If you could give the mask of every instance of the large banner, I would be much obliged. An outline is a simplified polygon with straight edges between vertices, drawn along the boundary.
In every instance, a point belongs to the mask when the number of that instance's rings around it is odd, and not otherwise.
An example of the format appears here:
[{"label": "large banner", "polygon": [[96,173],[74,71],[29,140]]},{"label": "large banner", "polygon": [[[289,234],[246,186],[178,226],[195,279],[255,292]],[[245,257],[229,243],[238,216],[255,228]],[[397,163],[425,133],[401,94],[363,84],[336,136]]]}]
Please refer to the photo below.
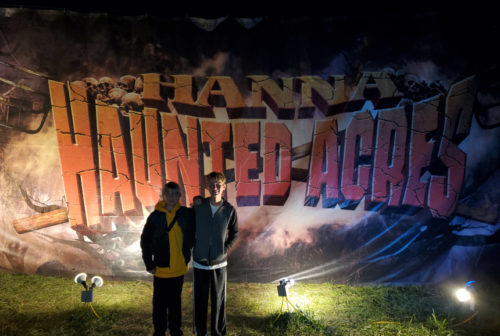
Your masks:
[{"label": "large banner", "polygon": [[301,280],[364,283],[425,283],[487,275],[499,279],[495,257],[499,253],[500,109],[498,54],[483,49],[482,40],[442,15],[374,19],[342,17],[308,19],[224,18],[219,19],[138,17],[18,9],[1,9],[0,18],[0,268],[10,272],[67,275],[81,271],[108,276],[145,277],[138,241],[146,218],[159,200],[161,186],[172,180],[182,186],[181,204],[190,206],[195,195],[208,196],[204,176],[213,170],[225,173],[229,185],[224,197],[238,209],[239,239],[229,256],[230,281],[272,281],[285,276]]}]

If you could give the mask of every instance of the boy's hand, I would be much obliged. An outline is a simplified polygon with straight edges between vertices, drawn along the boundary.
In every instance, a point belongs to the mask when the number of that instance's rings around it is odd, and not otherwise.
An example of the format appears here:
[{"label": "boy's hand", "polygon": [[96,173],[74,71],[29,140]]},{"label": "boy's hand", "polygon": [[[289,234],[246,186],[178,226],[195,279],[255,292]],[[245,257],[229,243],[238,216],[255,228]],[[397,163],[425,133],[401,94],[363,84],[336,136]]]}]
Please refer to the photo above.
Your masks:
[{"label": "boy's hand", "polygon": [[147,270],[147,272],[153,274],[154,276],[156,269],[156,267],[153,268],[149,270]]}]

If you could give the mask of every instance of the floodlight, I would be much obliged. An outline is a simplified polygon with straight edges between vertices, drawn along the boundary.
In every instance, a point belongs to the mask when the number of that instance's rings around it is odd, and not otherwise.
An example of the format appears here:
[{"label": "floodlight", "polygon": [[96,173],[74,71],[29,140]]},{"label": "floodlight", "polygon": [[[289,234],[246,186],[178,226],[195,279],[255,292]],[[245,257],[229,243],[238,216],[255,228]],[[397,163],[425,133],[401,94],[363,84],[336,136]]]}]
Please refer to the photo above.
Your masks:
[{"label": "floodlight", "polygon": [[100,287],[102,287],[103,283],[103,279],[99,276],[93,276],[91,280],[91,288]]},{"label": "floodlight", "polygon": [[475,299],[474,295],[475,289],[474,287],[475,281],[468,281],[463,288],[456,290],[455,294],[458,300],[462,303],[468,303],[469,307],[471,310],[475,310]]},{"label": "floodlight", "polygon": [[87,278],[87,273],[78,273],[74,279],[75,283],[79,283],[84,286],[85,290],[81,292],[81,302],[86,303],[92,310],[96,317],[100,319],[100,317],[95,311],[92,305],[93,297],[93,289],[97,287],[102,287],[103,283],[102,277],[96,275],[91,278],[91,286],[89,287],[86,282]]},{"label": "floodlight", "polygon": [[97,287],[101,287],[103,284],[103,279],[99,276],[95,276],[91,278],[91,286],[89,287],[86,282],[87,277],[87,273],[80,273],[76,275],[74,279],[75,283],[79,283],[83,285],[85,289],[85,290],[81,292],[81,301],[84,302],[89,303],[93,301],[93,289]]},{"label": "floodlight", "polygon": [[278,296],[285,297],[289,296],[288,295],[288,288],[294,285],[295,284],[295,280],[293,279],[282,278],[284,279],[280,280],[280,283],[277,287],[278,292]]},{"label": "floodlight", "polygon": [[455,294],[460,302],[466,302],[470,301],[472,297],[470,293],[467,289],[463,288],[461,288],[457,290]]},{"label": "floodlight", "polygon": [[288,299],[288,288],[294,285],[296,280],[292,279],[284,278],[279,281],[279,285],[277,287],[278,292],[278,296],[282,298],[281,303],[280,311],[273,323],[276,322],[281,315],[283,310],[283,306],[285,302],[288,310],[288,306],[291,305],[297,312],[302,314],[302,311],[298,310],[296,306]]},{"label": "floodlight", "polygon": [[74,281],[75,283],[79,283],[83,285],[86,290],[88,290],[88,285],[86,284],[87,274],[85,273],[80,273],[75,276]]}]

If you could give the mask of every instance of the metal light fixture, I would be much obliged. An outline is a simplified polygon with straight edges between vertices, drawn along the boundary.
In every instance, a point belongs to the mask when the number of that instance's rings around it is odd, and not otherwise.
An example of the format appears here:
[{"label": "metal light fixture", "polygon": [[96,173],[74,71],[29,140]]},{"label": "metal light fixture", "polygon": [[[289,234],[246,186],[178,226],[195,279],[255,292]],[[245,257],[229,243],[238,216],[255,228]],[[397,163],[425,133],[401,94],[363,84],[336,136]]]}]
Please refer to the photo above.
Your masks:
[{"label": "metal light fixture", "polygon": [[102,277],[98,276],[93,276],[91,280],[91,284],[90,288],[86,282],[87,278],[87,274],[85,273],[80,273],[76,275],[74,279],[75,283],[80,284],[85,288],[85,290],[81,292],[81,302],[92,302],[93,300],[93,289],[97,287],[102,287],[103,283],[103,281]]},{"label": "metal light fixture", "polygon": [[469,306],[471,310],[475,310],[475,299],[473,294],[474,290],[474,285],[475,281],[468,281],[465,285],[465,286],[455,291],[455,294],[459,302],[464,303],[464,304],[469,303]]},{"label": "metal light fixture", "polygon": [[295,280],[293,279],[284,278],[279,281],[279,285],[277,286],[278,296],[281,297],[281,305],[279,313],[273,323],[275,323],[282,314],[283,310],[283,306],[286,302],[287,307],[287,311],[289,305],[298,313],[302,314],[303,313],[299,310],[297,308],[288,298],[288,288],[293,286],[295,284]]},{"label": "metal light fixture", "polygon": [[287,297],[288,295],[288,288],[293,286],[295,284],[295,280],[293,279],[291,279],[283,278],[277,287],[278,292],[278,296],[283,297]]}]

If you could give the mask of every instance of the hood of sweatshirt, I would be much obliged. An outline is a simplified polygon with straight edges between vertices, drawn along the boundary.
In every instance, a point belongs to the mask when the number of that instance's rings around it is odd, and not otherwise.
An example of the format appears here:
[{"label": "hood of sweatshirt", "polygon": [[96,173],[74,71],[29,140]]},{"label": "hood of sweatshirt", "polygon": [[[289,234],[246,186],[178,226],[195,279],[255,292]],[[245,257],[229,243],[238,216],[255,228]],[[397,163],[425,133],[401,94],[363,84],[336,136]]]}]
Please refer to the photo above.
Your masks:
[{"label": "hood of sweatshirt", "polygon": [[155,210],[160,211],[165,213],[170,212],[175,212],[180,208],[180,204],[178,203],[173,207],[172,211],[168,211],[165,206],[166,205],[164,201],[160,201],[156,204],[155,209]]}]

